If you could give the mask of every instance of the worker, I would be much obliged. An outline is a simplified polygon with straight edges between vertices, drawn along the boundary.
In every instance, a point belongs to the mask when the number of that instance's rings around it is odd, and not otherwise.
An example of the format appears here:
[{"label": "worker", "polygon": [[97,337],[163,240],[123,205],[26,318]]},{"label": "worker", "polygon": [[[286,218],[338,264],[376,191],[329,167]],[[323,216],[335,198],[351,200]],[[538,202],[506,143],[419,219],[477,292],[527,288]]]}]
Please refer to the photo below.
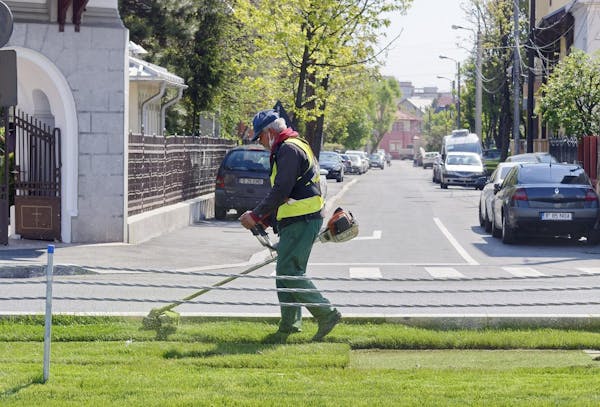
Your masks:
[{"label": "worker", "polygon": [[258,140],[261,145],[270,150],[271,177],[271,189],[265,198],[252,210],[241,215],[239,219],[244,228],[251,229],[259,223],[265,226],[272,225],[279,235],[277,251],[276,276],[285,278],[276,278],[276,288],[301,289],[313,290],[309,292],[290,292],[278,291],[278,296],[281,307],[281,319],[277,333],[271,334],[271,340],[284,342],[290,334],[301,331],[302,320],[301,305],[285,305],[285,303],[303,303],[318,323],[318,330],[312,339],[319,342],[334,328],[341,318],[340,312],[331,306],[329,301],[320,294],[310,279],[306,278],[294,279],[285,279],[286,276],[304,277],[312,247],[318,235],[323,222],[322,210],[324,203],[319,184],[319,168],[318,163],[308,143],[299,137],[297,132],[287,126],[285,119],[280,117],[275,110],[265,110],[257,113],[253,119],[254,141]]}]

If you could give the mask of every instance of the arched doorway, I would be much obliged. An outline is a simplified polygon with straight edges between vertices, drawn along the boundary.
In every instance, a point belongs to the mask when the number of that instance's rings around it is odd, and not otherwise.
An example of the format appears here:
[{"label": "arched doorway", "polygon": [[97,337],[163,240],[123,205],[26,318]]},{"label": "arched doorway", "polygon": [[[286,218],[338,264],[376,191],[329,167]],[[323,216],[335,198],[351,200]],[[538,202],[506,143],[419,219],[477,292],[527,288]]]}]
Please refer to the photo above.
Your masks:
[{"label": "arched doorway", "polygon": [[55,64],[45,56],[36,51],[27,48],[17,47],[12,47],[17,53],[18,109],[29,114],[50,126],[60,129],[62,140],[60,150],[60,154],[62,158],[60,194],[61,198],[60,207],[60,225],[61,235],[60,240],[64,242],[71,242],[71,218],[77,215],[78,134],[78,123],[76,106],[71,89],[65,77]]}]

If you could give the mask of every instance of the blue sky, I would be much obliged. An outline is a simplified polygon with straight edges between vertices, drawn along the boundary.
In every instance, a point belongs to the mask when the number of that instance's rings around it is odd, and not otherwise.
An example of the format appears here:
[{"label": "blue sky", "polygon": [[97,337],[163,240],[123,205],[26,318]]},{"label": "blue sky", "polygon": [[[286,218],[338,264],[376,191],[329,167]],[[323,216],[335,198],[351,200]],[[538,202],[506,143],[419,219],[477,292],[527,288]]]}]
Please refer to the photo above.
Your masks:
[{"label": "blue sky", "polygon": [[391,18],[392,24],[386,32],[388,41],[403,30],[400,36],[389,50],[387,58],[381,58],[387,62],[382,69],[382,74],[393,76],[402,81],[411,81],[416,87],[431,86],[436,86],[443,91],[449,91],[451,87],[451,81],[435,78],[439,75],[451,78],[456,78],[456,65],[453,61],[439,59],[440,54],[450,57],[462,62],[467,58],[474,45],[472,33],[464,30],[455,30],[451,28],[452,24],[471,27],[461,6],[467,0],[414,0],[406,15],[395,14]]}]

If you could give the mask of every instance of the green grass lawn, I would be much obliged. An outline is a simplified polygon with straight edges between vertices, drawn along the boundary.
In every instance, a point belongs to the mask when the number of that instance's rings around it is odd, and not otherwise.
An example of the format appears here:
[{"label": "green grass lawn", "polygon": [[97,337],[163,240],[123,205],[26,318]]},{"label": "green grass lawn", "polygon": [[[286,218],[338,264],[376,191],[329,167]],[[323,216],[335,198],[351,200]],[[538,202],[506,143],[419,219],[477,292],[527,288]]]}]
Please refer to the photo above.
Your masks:
[{"label": "green grass lawn", "polygon": [[437,331],[383,323],[342,322],[322,344],[309,341],[317,325],[307,320],[304,325],[304,332],[290,336],[286,344],[267,344],[262,341],[277,328],[274,321],[257,322],[237,320],[201,320],[183,323],[166,341],[155,340],[152,332],[140,331],[140,320],[109,318],[57,317],[54,322],[49,382],[42,384],[43,322],[41,318],[0,318],[0,406],[217,406],[221,405],[278,406],[312,405],[319,406],[425,406],[429,405],[462,406],[470,405],[503,406],[523,405],[534,406],[600,406],[600,361],[583,350],[600,348],[600,331],[542,329],[468,330]]}]

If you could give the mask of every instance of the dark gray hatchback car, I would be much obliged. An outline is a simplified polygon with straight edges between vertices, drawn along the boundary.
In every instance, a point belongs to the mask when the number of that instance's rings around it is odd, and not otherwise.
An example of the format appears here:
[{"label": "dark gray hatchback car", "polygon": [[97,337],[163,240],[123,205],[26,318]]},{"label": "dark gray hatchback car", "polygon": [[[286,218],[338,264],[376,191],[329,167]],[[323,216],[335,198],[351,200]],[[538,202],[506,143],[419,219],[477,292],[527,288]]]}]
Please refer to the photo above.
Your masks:
[{"label": "dark gray hatchback car", "polygon": [[583,168],[573,164],[531,163],[519,163],[510,170],[501,185],[495,185],[494,190],[492,222],[492,235],[501,238],[504,243],[513,243],[517,237],[523,234],[554,236],[568,235],[576,240],[586,236],[588,244],[597,244],[599,236],[598,224],[600,213],[599,198]]},{"label": "dark gray hatchback car", "polygon": [[269,177],[270,173],[269,152],[261,146],[257,144],[233,148],[225,156],[217,172],[215,187],[215,201],[214,210],[216,219],[225,219],[228,209],[235,209],[240,215],[245,211],[253,208],[266,196],[270,189]]}]

